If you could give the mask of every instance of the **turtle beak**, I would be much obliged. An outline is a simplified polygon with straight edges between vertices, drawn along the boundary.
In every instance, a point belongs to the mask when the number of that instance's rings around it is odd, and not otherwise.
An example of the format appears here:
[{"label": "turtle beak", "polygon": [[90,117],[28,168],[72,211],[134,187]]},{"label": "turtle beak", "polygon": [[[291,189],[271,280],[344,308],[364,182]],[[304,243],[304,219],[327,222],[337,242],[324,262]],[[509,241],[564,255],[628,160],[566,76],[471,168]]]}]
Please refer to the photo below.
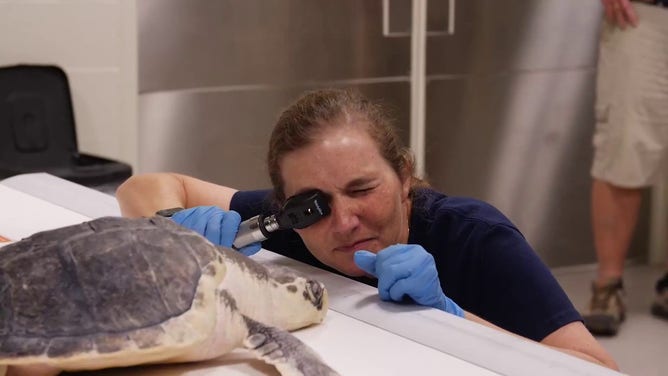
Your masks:
[{"label": "turtle beak", "polygon": [[317,281],[309,280],[306,284],[306,291],[305,296],[318,310],[322,309],[323,305],[323,298],[326,293],[324,285]]}]

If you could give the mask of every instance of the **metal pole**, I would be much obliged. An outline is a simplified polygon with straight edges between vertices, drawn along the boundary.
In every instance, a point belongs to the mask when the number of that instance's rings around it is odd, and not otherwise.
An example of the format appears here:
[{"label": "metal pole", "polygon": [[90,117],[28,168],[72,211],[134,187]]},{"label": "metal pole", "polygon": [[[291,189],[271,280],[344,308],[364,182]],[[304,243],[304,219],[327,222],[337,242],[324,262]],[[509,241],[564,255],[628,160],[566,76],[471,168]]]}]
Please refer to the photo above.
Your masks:
[{"label": "metal pole", "polygon": [[426,105],[425,101],[426,97],[426,35],[427,21],[426,23],[427,0],[413,0],[412,5],[411,60],[411,105],[410,138],[410,146],[415,156],[416,168],[416,174],[420,177],[424,177],[425,169],[425,115]]}]

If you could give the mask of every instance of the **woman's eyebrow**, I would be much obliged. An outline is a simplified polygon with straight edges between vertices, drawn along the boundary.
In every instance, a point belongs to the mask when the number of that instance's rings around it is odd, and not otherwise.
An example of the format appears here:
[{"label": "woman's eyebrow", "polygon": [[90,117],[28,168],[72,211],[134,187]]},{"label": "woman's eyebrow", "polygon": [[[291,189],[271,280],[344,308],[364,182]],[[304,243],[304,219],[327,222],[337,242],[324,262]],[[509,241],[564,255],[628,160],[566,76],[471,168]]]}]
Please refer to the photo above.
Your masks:
[{"label": "woman's eyebrow", "polygon": [[296,191],[291,195],[287,197],[287,198],[295,196],[309,191],[318,190],[322,191],[321,189],[313,187],[302,187]]}]

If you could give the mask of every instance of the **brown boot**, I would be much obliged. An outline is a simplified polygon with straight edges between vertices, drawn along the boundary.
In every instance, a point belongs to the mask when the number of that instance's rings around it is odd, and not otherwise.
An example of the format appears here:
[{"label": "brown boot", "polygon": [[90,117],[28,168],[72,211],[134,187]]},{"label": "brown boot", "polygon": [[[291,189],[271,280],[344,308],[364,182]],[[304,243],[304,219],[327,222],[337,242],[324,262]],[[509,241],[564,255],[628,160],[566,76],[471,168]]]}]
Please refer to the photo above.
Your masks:
[{"label": "brown boot", "polygon": [[652,305],[651,310],[652,314],[656,316],[661,318],[668,319],[668,272],[665,276],[656,283],[656,296]]},{"label": "brown boot", "polygon": [[614,279],[602,286],[598,286],[594,281],[592,284],[592,297],[590,301],[588,313],[583,314],[584,324],[591,333],[595,335],[606,335],[611,336],[617,334],[620,324],[625,320],[625,305],[623,299],[624,293],[622,279]]}]

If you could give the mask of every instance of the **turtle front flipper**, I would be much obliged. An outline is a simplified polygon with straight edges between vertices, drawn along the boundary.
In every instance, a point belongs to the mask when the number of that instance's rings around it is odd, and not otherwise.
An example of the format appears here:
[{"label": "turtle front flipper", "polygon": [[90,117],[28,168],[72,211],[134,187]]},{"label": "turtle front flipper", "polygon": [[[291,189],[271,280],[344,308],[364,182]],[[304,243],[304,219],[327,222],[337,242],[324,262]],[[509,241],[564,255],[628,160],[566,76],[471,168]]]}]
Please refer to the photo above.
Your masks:
[{"label": "turtle front flipper", "polygon": [[245,316],[243,316],[248,328],[248,335],[243,342],[245,347],[251,351],[259,358],[276,367],[282,376],[338,376],[339,374],[322,361],[322,360],[314,351],[292,334],[274,327],[266,326]]}]

